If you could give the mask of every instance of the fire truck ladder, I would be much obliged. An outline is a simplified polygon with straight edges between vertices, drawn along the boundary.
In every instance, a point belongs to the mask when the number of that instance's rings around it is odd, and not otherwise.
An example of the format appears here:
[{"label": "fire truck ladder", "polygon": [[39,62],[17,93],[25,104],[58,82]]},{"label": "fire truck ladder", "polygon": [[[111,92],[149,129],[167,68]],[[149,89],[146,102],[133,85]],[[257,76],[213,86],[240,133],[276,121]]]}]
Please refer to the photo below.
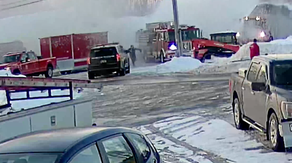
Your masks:
[{"label": "fire truck ladder", "polygon": [[[2,90],[6,91],[7,104],[2,106],[0,106],[0,109],[11,107],[11,101],[30,100],[36,99],[57,98],[62,98],[66,97],[71,99],[69,100],[73,100],[73,93],[74,89],[92,88],[97,89],[98,89],[100,92],[102,88],[102,84],[98,83],[94,83],[88,80],[84,80],[64,79],[55,79],[33,78],[11,77],[0,77],[0,90]],[[51,92],[54,90],[69,90],[67,94],[57,95],[55,95]],[[38,91],[47,91],[47,95],[32,96],[31,93]],[[13,94],[20,93],[25,91],[26,95],[25,97],[19,97],[13,98]]]}]

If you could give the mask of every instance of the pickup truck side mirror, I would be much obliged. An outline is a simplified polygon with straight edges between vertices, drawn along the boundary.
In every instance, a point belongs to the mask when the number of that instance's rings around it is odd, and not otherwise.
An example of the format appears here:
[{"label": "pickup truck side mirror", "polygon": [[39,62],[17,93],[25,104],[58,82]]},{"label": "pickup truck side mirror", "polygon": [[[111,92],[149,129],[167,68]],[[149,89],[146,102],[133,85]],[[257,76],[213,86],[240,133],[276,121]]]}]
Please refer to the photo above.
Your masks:
[{"label": "pickup truck side mirror", "polygon": [[259,91],[257,92],[261,91],[265,91],[267,88],[266,84],[264,83],[257,83],[253,82],[251,85],[253,91]]}]

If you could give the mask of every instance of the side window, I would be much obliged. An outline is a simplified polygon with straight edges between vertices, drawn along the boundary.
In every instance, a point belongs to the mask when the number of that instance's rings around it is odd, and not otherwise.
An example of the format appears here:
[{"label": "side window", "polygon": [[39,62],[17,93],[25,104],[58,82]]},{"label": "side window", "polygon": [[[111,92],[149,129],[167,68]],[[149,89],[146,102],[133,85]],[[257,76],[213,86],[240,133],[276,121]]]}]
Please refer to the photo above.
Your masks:
[{"label": "side window", "polygon": [[259,68],[259,64],[255,63],[252,63],[252,64],[249,71],[247,78],[248,81],[255,82],[256,80],[257,75],[260,67]]},{"label": "side window", "polygon": [[257,82],[264,83],[266,83],[267,79],[267,77],[266,66],[262,65],[258,75]]},{"label": "side window", "polygon": [[106,154],[109,160],[109,163],[134,163],[136,162],[132,151],[130,147],[122,135],[117,137],[113,138],[103,141],[102,143],[106,152]]},{"label": "side window", "polygon": [[147,161],[149,158],[151,154],[151,151],[147,143],[144,138],[139,135],[135,134],[127,134],[127,135],[132,141],[130,142],[134,143],[134,145],[139,151],[139,155],[141,155],[143,157],[144,161]]},{"label": "side window", "polygon": [[101,160],[98,149],[97,148],[96,144],[94,144],[92,145],[81,152],[74,157],[70,162],[71,163],[101,163]]},{"label": "side window", "polygon": [[34,53],[28,53],[29,59],[33,61],[36,60],[37,60],[37,59]]},{"label": "side window", "polygon": [[27,54],[23,54],[21,58],[21,62],[26,62],[27,57],[28,58]]}]

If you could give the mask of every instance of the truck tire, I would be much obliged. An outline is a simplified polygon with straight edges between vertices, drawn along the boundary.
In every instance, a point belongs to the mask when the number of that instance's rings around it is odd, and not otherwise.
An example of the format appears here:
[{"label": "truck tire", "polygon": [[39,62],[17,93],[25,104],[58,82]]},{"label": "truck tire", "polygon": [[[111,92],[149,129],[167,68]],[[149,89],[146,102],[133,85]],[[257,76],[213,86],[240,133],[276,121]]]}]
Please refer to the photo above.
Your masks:
[{"label": "truck tire", "polygon": [[163,53],[161,51],[160,55],[159,60],[160,58],[160,63],[164,63],[165,62],[165,58]]},{"label": "truck tire", "polygon": [[126,67],[125,66],[126,64],[125,61],[123,67],[119,70],[118,75],[121,76],[125,76],[127,73]]},{"label": "truck tire", "polygon": [[130,68],[131,70],[130,61],[129,60],[127,61],[128,65],[126,69],[126,73],[129,74],[131,72]]},{"label": "truck tire", "polygon": [[53,76],[53,67],[52,66],[48,66],[47,69],[47,71],[45,73],[45,77],[48,78],[52,78]]},{"label": "truck tire", "polygon": [[233,114],[235,127],[238,129],[244,130],[248,129],[249,125],[245,122],[242,119],[242,115],[240,106],[240,102],[239,102],[238,98],[235,98],[233,101]]},{"label": "truck tire", "polygon": [[88,79],[90,79],[90,80],[95,78],[95,74],[91,72],[88,72]]},{"label": "truck tire", "polygon": [[283,151],[284,149],[284,143],[283,139],[280,135],[279,131],[279,127],[277,126],[279,126],[278,119],[275,113],[272,113],[269,118],[268,129],[268,136],[271,146],[274,151]]}]

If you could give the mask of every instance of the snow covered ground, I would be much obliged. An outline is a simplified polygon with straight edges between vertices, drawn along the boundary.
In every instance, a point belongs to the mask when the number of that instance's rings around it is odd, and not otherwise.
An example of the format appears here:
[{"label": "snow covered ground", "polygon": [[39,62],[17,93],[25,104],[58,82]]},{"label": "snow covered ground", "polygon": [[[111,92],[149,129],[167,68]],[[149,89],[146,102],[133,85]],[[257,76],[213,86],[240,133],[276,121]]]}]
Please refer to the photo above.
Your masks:
[{"label": "snow covered ground", "polygon": [[[243,131],[238,130],[227,122],[220,119],[213,119],[209,120],[200,116],[184,117],[177,116],[160,121],[150,125],[143,126],[139,129],[150,137],[155,145],[157,146],[163,156],[167,155],[170,151],[185,158],[185,160],[180,160],[176,162],[192,162],[189,160],[194,160],[198,162],[213,162],[210,156],[213,154],[229,162],[236,162],[240,163],[249,162],[253,163],[262,162],[269,163],[282,162],[280,163],[288,162],[292,162],[292,155],[290,154],[273,152],[260,143],[253,139]],[[187,148],[177,145],[179,141],[182,144],[186,143],[198,150],[196,151],[190,151],[190,147]],[[154,133],[153,127],[163,134]],[[173,143],[174,140],[178,142]]]}]

